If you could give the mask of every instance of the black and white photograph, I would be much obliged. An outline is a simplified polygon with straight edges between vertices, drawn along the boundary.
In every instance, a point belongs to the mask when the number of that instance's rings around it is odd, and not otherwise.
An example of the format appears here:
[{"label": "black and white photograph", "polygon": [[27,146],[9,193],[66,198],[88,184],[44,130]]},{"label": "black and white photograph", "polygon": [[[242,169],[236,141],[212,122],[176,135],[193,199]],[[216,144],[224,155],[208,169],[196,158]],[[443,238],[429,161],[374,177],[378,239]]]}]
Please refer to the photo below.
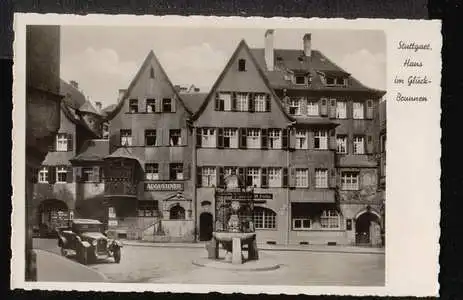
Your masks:
[{"label": "black and white photograph", "polygon": [[[181,284],[196,285],[385,287],[389,236],[386,220],[387,204],[386,181],[387,103],[400,100],[396,93],[388,92],[388,48],[386,31],[377,29],[325,28],[320,26],[291,28],[274,26],[237,27],[195,26],[129,26],[119,23],[110,25],[34,24],[25,27],[25,158],[25,164],[24,235],[25,252],[24,273],[26,282]],[[393,219],[404,226],[406,221]]]}]

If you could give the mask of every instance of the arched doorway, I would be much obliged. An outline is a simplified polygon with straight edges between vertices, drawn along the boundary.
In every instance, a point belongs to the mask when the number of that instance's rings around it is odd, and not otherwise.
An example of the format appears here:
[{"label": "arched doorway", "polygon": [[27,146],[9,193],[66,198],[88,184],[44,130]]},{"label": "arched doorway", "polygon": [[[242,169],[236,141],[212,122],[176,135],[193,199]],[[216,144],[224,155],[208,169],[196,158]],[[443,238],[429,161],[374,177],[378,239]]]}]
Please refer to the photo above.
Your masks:
[{"label": "arched doorway", "polygon": [[169,219],[172,220],[181,220],[185,219],[185,209],[181,206],[179,204],[175,204],[177,205],[172,206],[169,212]]},{"label": "arched doorway", "polygon": [[381,238],[380,225],[380,221],[378,216],[370,211],[366,211],[357,217],[355,226],[356,230],[356,244],[361,245],[376,245]]},{"label": "arched doorway", "polygon": [[212,236],[213,228],[213,217],[211,213],[207,212],[204,212],[200,214],[200,231],[199,240],[202,241],[207,241],[211,240]]},{"label": "arched doorway", "polygon": [[56,234],[56,228],[65,226],[68,224],[69,216],[69,210],[65,202],[55,199],[48,199],[41,202],[38,208],[38,221],[40,236],[43,237],[54,237]]}]

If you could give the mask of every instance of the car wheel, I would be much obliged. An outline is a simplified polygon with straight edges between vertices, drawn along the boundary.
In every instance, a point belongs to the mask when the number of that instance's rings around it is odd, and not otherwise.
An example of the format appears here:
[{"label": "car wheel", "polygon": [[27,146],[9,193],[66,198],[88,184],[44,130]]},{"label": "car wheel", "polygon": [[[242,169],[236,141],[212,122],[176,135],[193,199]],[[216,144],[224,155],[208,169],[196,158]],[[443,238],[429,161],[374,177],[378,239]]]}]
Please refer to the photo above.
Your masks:
[{"label": "car wheel", "polygon": [[65,257],[67,256],[67,253],[65,249],[63,248],[65,247],[61,247],[60,250],[61,255]]},{"label": "car wheel", "polygon": [[113,256],[114,254],[114,259],[115,263],[120,263],[121,257],[121,252],[120,248],[119,248],[115,250]]}]

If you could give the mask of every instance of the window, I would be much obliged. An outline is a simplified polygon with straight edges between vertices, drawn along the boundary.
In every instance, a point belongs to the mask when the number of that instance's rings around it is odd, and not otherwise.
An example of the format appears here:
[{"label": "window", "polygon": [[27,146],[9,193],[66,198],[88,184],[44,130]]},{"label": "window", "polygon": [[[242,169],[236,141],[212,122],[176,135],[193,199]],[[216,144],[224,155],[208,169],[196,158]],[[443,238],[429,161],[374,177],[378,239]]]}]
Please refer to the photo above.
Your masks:
[{"label": "window", "polygon": [[145,165],[145,179],[148,180],[159,180],[159,168],[157,163],[148,163],[146,164]]},{"label": "window", "polygon": [[320,224],[322,228],[329,228],[333,229],[341,227],[340,226],[340,218],[339,213],[335,210],[324,210],[320,218]]},{"label": "window", "polygon": [[63,133],[59,133],[61,134],[57,134],[56,141],[56,151],[68,151],[68,139],[67,134]]},{"label": "window", "polygon": [[181,163],[171,163],[170,165],[169,176],[170,180],[183,180],[183,164]]},{"label": "window", "polygon": [[289,114],[292,115],[301,115],[301,102],[299,98],[291,98],[289,101]]},{"label": "window", "polygon": [[216,130],[212,128],[202,128],[201,131],[201,146],[206,148],[207,147],[216,147],[216,140],[217,142],[216,134]]},{"label": "window", "polygon": [[246,93],[237,93],[237,101],[236,106],[237,104],[236,110],[239,111],[248,111],[248,94]]},{"label": "window", "polygon": [[255,168],[251,167],[253,168],[247,168],[247,183],[249,186],[260,187],[261,176],[259,168]]},{"label": "window", "polygon": [[281,130],[277,129],[269,129],[268,134],[268,140],[269,146],[268,144],[269,149],[281,149]]},{"label": "window", "polygon": [[163,112],[172,112],[172,100],[169,98],[164,98],[163,101]]},{"label": "window", "polygon": [[212,167],[202,167],[201,170],[201,185],[204,187],[214,187],[216,184],[216,168]]},{"label": "window", "polygon": [[308,131],[303,129],[297,129],[296,132],[296,149],[308,149]]},{"label": "window", "polygon": [[325,150],[328,148],[327,141],[327,131],[325,130],[318,130],[314,131],[314,149]]},{"label": "window", "polygon": [[346,102],[344,101],[337,101],[336,104],[336,118],[341,119],[345,119],[347,116],[346,111],[347,113]]},{"label": "window", "polygon": [[356,154],[364,154],[364,137],[360,136],[354,136],[353,143],[353,153]]},{"label": "window", "polygon": [[232,106],[231,95],[230,93],[219,93],[219,101],[221,102],[220,107],[223,108],[224,111],[230,111],[232,110]]},{"label": "window", "polygon": [[354,102],[353,105],[353,118],[356,119],[364,119],[364,104],[359,102]]},{"label": "window", "polygon": [[58,166],[60,167],[56,167],[56,183],[66,183],[67,181],[67,168],[63,166]]},{"label": "window", "polygon": [[246,60],[244,59],[239,59],[238,64],[238,70],[241,72],[246,71]]},{"label": "window", "polygon": [[138,111],[138,100],[136,99],[131,99],[129,102],[129,109],[130,113],[137,113]]},{"label": "window", "polygon": [[150,69],[150,78],[153,79],[154,79],[155,75],[154,77],[154,70],[152,66]]},{"label": "window", "polygon": [[178,204],[176,204],[170,209],[169,214],[169,219],[174,220],[184,220],[185,218],[185,209]]},{"label": "window", "polygon": [[295,172],[296,177],[295,179],[296,187],[300,188],[304,188],[308,187],[308,169],[297,168]]},{"label": "window", "polygon": [[120,140],[121,146],[132,146],[132,135],[131,137],[132,131],[129,129],[123,129],[121,130],[120,131]]},{"label": "window", "polygon": [[247,129],[247,133],[246,140],[247,148],[256,149],[261,148],[261,134],[260,129]]},{"label": "window", "polygon": [[[229,177],[227,176],[235,175],[239,172],[237,172],[237,167],[224,167],[224,178]],[[227,183],[228,187],[235,188],[237,188],[239,184],[238,180],[234,181],[230,181]]]},{"label": "window", "polygon": [[308,101],[307,104],[307,115],[310,116],[318,116],[319,114],[319,106],[318,102],[314,101]]},{"label": "window", "polygon": [[297,76],[295,76],[295,83],[299,85],[302,85],[306,84],[305,76],[299,75]]},{"label": "window", "polygon": [[103,139],[109,139],[109,128],[108,123],[107,125],[106,123],[102,125]]},{"label": "window", "polygon": [[357,172],[342,172],[341,175],[341,189],[344,190],[352,190],[354,191],[359,190],[359,176]]},{"label": "window", "polygon": [[150,130],[145,130],[145,145],[148,146],[156,146],[156,130],[148,129]]},{"label": "window", "polygon": [[158,213],[158,201],[149,201],[141,200],[137,202],[138,206],[138,216],[141,217],[156,217]]},{"label": "window", "polygon": [[182,142],[181,139],[181,130],[179,129],[171,129],[169,132],[170,136],[169,140],[170,142],[170,146],[180,146]]},{"label": "window", "polygon": [[335,83],[335,78],[333,77],[326,77],[326,84],[329,85],[334,85]]},{"label": "window", "polygon": [[342,136],[338,135],[336,140],[337,142],[337,153],[339,153],[343,154],[347,153],[347,138],[346,136]]},{"label": "window", "polygon": [[39,170],[38,178],[38,182],[41,183],[48,183],[48,168],[46,167],[44,167]]},{"label": "window", "polygon": [[90,182],[94,181],[94,175],[93,168],[89,167],[84,167],[83,166],[82,171],[81,181],[86,182]]},{"label": "window", "polygon": [[151,113],[157,112],[156,111],[156,103],[155,99],[147,99],[146,102],[146,112]]},{"label": "window", "polygon": [[333,77],[329,76],[331,77],[326,77],[326,84],[329,85],[345,85],[345,78],[343,77]]},{"label": "window", "polygon": [[224,131],[224,140],[223,144],[224,148],[238,148],[238,142],[237,129],[227,128],[225,128]]},{"label": "window", "polygon": [[254,108],[256,112],[265,112],[266,110],[266,95],[264,94],[257,94],[255,97],[255,103]]},{"label": "window", "polygon": [[268,169],[269,187],[281,187],[282,185],[282,169],[280,168],[270,168]]},{"label": "window", "polygon": [[315,187],[318,188],[327,188],[328,186],[328,170],[324,169],[316,169],[315,172]]},{"label": "window", "polygon": [[256,229],[275,229],[276,227],[276,213],[273,211],[269,209],[261,207],[255,207],[253,211],[253,217],[254,225]]},{"label": "window", "polygon": [[293,230],[307,230],[311,228],[312,224],[311,219],[309,218],[303,218],[299,217],[297,218],[293,218],[292,221]]}]

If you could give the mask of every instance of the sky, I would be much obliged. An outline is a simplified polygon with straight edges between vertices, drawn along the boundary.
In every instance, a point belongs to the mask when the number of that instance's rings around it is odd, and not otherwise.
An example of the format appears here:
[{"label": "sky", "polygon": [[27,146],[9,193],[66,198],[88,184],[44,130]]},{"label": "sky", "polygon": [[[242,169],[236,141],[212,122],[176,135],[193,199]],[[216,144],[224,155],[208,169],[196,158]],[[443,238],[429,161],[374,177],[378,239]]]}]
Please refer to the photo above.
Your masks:
[{"label": "sky", "polygon": [[[208,92],[225,66],[241,39],[245,39],[250,48],[263,48],[265,29],[227,29],[205,28],[164,27],[66,26],[61,26],[61,78],[67,81],[74,80],[79,83],[79,88],[92,102],[99,101],[103,103],[103,107],[116,103],[119,89],[126,89],[150,51],[153,50],[173,84],[188,86],[192,84],[200,88],[202,92]],[[313,30],[309,28],[295,29],[282,29],[274,28],[274,47],[280,49],[302,49],[302,39],[305,33],[312,33],[312,48],[318,50],[364,84],[373,88],[386,90],[386,41],[384,32],[371,30]]]}]

